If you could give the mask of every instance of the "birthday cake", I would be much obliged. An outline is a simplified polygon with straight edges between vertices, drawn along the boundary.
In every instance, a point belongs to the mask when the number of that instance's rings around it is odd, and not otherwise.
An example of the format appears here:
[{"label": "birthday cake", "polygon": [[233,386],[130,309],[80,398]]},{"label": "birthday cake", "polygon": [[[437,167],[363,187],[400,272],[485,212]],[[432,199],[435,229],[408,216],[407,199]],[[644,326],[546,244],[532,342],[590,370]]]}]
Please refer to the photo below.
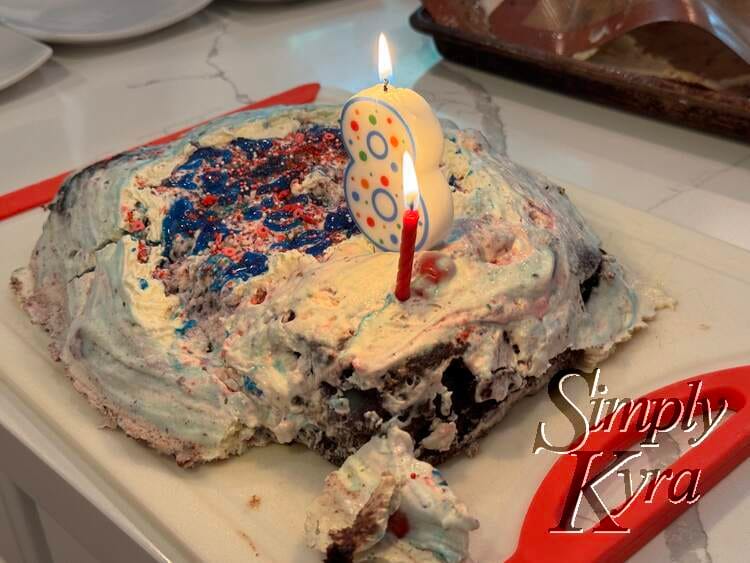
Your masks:
[{"label": "birthday cake", "polygon": [[[338,106],[312,106],[242,113],[214,121],[169,144],[132,150],[86,168],[68,178],[53,205],[28,267],[14,273],[12,284],[32,320],[49,332],[51,354],[62,362],[74,386],[117,427],[186,465],[222,458],[271,442],[302,443],[339,465],[390,421],[412,436],[416,457],[436,463],[468,447],[499,421],[514,402],[540,388],[559,370],[602,359],[653,315],[661,295],[632,280],[613,257],[601,251],[599,242],[560,187],[493,152],[481,135],[444,124],[445,140],[440,168],[452,191],[454,221],[451,232],[436,248],[416,253],[411,299],[400,303],[393,295],[399,253],[384,251],[360,233],[341,188],[349,157],[341,138]],[[367,219],[375,231],[398,232],[376,208]],[[368,187],[358,195],[367,201]]]}]

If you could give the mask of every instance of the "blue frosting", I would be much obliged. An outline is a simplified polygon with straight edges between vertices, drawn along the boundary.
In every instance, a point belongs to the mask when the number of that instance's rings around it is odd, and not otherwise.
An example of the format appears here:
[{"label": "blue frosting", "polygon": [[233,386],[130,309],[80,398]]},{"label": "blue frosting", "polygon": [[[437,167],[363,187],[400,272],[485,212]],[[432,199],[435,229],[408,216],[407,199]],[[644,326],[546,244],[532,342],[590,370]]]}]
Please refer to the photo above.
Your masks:
[{"label": "blue frosting", "polygon": [[243,376],[243,387],[245,391],[256,396],[262,396],[263,394],[262,390],[258,387],[254,380],[247,376]]},{"label": "blue frosting", "polygon": [[[163,185],[185,191],[175,199],[164,218],[162,226],[163,254],[167,260],[165,265],[182,257],[173,253],[177,237],[190,241],[191,255],[206,256],[200,267],[201,275],[210,276],[210,290],[218,291],[230,280],[247,280],[268,270],[268,253],[296,249],[318,257],[333,243],[358,233],[356,225],[345,204],[330,210],[309,194],[291,194],[292,182],[301,181],[313,168],[320,165],[320,155],[327,151],[345,155],[339,130],[313,125],[284,140],[236,138],[226,148],[198,147],[190,154],[185,163],[175,168]],[[233,244],[234,251],[224,253],[221,249],[222,242],[245,229],[238,221],[259,222],[272,234],[260,238],[263,250],[240,245],[241,252],[237,253],[237,243]],[[320,210],[312,214],[313,220],[309,220],[310,209]],[[323,226],[319,221],[313,217],[323,217]]]},{"label": "blue frosting", "polygon": [[186,235],[191,236],[201,224],[197,219],[192,202],[186,198],[180,198],[173,203],[163,220],[162,227],[162,238],[164,245],[163,254],[168,257],[171,253],[175,238],[179,235]]},{"label": "blue frosting", "polygon": [[269,139],[256,139],[238,138],[231,142],[232,145],[240,148],[249,158],[254,159],[264,155],[272,148],[273,142]]},{"label": "blue frosting", "polygon": [[175,333],[183,337],[187,334],[186,333],[197,325],[197,321],[193,319],[189,319],[179,328],[175,329]]},{"label": "blue frosting", "polygon": [[285,232],[302,224],[301,221],[295,218],[290,212],[284,211],[274,211],[266,214],[264,221],[264,225],[271,230],[277,232]]},{"label": "blue frosting", "polygon": [[263,213],[262,210],[255,206],[247,207],[243,213],[244,219],[248,221],[254,221],[259,219],[263,217]]},{"label": "blue frosting", "polygon": [[213,279],[209,289],[214,291],[218,291],[231,280],[238,279],[244,281],[268,271],[268,258],[266,255],[249,251],[244,254],[239,261],[234,261],[226,256],[219,254],[209,256],[203,266],[203,271],[208,272]]},{"label": "blue frosting", "polygon": [[327,232],[333,232],[340,231],[344,232],[349,236],[358,232],[358,228],[347,206],[343,206],[336,210],[328,213],[325,219],[324,227]]},{"label": "blue frosting", "polygon": [[290,181],[289,176],[283,175],[278,178],[272,181],[257,188],[256,191],[257,194],[265,194],[276,191],[281,191],[290,187]]}]

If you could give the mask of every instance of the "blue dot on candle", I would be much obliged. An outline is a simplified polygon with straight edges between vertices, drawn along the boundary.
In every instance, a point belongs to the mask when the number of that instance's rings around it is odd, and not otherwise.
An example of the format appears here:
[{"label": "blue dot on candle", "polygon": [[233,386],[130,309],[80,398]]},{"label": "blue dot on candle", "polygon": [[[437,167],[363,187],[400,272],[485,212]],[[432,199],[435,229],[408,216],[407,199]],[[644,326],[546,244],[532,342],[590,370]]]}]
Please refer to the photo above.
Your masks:
[{"label": "blue dot on candle", "polygon": [[391,170],[392,170],[394,173],[398,171],[398,165],[394,162],[393,161],[390,165]]},{"label": "blue dot on candle", "polygon": [[391,234],[390,237],[390,241],[391,239],[392,244],[395,244],[394,245],[398,243],[398,238],[395,234]]},{"label": "blue dot on candle", "polygon": [[356,202],[358,202],[360,200],[360,196],[358,192],[354,191],[351,193],[352,199]]},{"label": "blue dot on candle", "polygon": [[375,130],[368,133],[366,141],[367,143],[367,147],[371,155],[377,159],[381,160],[386,158],[388,151],[387,143],[383,135],[378,131]]},{"label": "blue dot on candle", "polygon": [[397,219],[398,211],[397,203],[393,195],[388,191],[379,187],[372,194],[373,207],[378,216],[385,222],[391,222]]}]

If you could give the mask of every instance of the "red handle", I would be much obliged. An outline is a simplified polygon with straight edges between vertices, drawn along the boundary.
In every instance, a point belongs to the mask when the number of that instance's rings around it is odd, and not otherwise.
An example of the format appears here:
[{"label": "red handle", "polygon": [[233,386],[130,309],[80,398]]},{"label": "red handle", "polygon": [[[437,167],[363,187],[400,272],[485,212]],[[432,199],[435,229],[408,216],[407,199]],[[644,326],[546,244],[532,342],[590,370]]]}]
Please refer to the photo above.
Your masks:
[{"label": "red handle", "polygon": [[[517,550],[508,561],[513,563],[559,561],[562,553],[575,553],[575,561],[610,562],[624,561],[692,505],[685,502],[674,503],[669,499],[667,486],[655,486],[647,503],[648,487],[635,494],[631,504],[615,519],[619,526],[629,529],[629,533],[604,533],[602,522],[581,533],[550,533],[561,521],[565,501],[571,488],[579,457],[566,453],[552,467],[533,498],[523,524]],[[693,447],[669,467],[675,476],[684,470],[701,470],[697,490],[701,497],[750,455],[750,366],[742,366],[701,375],[666,386],[642,397],[654,404],[675,399],[687,404],[693,389],[689,384],[699,381],[703,384],[699,396],[708,398],[712,406],[725,401],[734,413],[699,444]],[[621,410],[604,420],[613,422],[611,431],[598,430],[590,433],[582,449],[606,453],[591,460],[591,475],[598,474],[615,460],[612,451],[623,450],[646,437],[647,431],[635,429],[636,424],[629,424],[625,432],[619,431],[619,425],[628,414]],[[695,413],[700,414],[702,410],[699,402]]]}]

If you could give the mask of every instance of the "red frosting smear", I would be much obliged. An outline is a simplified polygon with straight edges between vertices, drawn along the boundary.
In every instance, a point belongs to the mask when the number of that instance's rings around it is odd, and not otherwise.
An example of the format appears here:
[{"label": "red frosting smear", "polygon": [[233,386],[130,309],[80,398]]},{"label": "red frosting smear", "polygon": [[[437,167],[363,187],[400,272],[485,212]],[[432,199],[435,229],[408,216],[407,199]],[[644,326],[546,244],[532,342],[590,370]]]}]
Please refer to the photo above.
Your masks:
[{"label": "red frosting smear", "polygon": [[410,531],[410,525],[407,516],[399,510],[398,510],[390,516],[388,523],[387,529],[399,539],[404,537]]},{"label": "red frosting smear", "polygon": [[425,278],[436,285],[451,278],[455,273],[455,266],[452,260],[448,259],[443,261],[447,264],[441,266],[438,262],[443,258],[447,258],[443,255],[436,252],[425,252],[420,258],[417,267],[418,276]]},{"label": "red frosting smear", "polygon": [[145,244],[143,240],[139,240],[137,247],[137,258],[139,262],[144,263],[148,262],[149,256],[149,249]]},{"label": "red frosting smear", "polygon": [[209,207],[215,204],[218,200],[218,198],[214,195],[209,194],[209,195],[204,196],[201,200],[202,205]]}]

